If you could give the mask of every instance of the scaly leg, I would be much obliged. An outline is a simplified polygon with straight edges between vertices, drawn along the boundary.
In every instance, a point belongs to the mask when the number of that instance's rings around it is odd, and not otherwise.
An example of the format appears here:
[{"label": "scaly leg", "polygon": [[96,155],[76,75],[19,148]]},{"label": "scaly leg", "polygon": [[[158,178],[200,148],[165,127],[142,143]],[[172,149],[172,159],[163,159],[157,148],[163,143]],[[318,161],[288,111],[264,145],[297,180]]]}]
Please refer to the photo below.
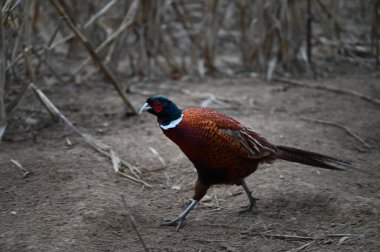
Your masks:
[{"label": "scaly leg", "polygon": [[193,198],[192,198],[190,203],[184,211],[176,218],[175,219],[166,221],[160,225],[166,225],[173,226],[177,225],[176,230],[178,231],[183,225],[183,223],[186,217],[193,208],[197,205],[199,201],[203,198],[210,186],[211,185],[205,184],[203,184],[198,178],[195,184],[194,193],[195,191]]},{"label": "scaly leg", "polygon": [[250,204],[245,207],[243,207],[244,209],[238,212],[241,212],[239,213],[247,212],[251,212],[257,213],[256,200],[257,199],[252,196],[252,190],[251,192],[246,184],[244,179],[243,178],[241,184],[248,197]]},{"label": "scaly leg", "polygon": [[186,217],[193,208],[197,205],[198,201],[193,199],[192,198],[190,203],[184,211],[176,218],[175,219],[166,221],[160,225],[176,226],[176,230],[178,231],[183,225],[183,223]]}]

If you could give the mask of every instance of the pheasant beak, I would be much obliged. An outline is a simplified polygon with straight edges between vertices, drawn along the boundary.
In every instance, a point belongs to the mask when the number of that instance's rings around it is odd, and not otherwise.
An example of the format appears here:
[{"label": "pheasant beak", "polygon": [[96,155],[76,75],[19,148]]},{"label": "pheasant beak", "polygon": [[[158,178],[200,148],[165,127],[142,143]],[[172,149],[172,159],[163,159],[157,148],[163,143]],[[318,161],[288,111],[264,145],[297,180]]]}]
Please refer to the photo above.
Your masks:
[{"label": "pheasant beak", "polygon": [[139,114],[142,114],[143,112],[148,110],[152,108],[148,103],[147,103],[143,104],[143,105],[139,110]]}]

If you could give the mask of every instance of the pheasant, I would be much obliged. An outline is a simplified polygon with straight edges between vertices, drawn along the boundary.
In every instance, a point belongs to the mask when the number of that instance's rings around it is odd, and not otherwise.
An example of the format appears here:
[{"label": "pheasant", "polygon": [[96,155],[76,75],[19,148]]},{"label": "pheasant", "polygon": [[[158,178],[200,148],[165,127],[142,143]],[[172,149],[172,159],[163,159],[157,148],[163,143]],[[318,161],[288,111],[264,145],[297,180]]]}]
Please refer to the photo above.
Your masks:
[{"label": "pheasant", "polygon": [[207,191],[212,185],[221,184],[233,184],[242,186],[249,200],[249,205],[241,211],[256,211],[256,200],[253,196],[244,179],[257,170],[259,165],[265,163],[272,163],[278,159],[334,170],[346,170],[351,167],[350,163],[333,157],[292,147],[282,146],[273,144],[248,127],[243,125],[236,120],[212,109],[204,108],[190,108],[183,110],[177,107],[175,103],[163,96],[150,96],[140,110],[140,114],[145,111],[156,116],[160,127],[165,135],[175,143],[191,161],[196,168],[198,177],[195,183],[194,194],[185,210],[175,219],[166,221],[161,225],[176,225],[177,231],[181,228],[186,217],[189,213],[205,195]]}]

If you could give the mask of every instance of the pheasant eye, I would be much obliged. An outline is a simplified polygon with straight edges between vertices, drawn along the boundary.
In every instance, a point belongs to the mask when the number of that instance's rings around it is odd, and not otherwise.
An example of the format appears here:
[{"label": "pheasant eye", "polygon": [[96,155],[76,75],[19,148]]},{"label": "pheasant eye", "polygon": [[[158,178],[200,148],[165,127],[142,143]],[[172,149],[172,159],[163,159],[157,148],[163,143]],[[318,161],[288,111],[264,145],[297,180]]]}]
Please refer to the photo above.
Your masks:
[{"label": "pheasant eye", "polygon": [[156,100],[152,102],[152,106],[157,113],[160,113],[163,109],[163,104],[160,102]]}]

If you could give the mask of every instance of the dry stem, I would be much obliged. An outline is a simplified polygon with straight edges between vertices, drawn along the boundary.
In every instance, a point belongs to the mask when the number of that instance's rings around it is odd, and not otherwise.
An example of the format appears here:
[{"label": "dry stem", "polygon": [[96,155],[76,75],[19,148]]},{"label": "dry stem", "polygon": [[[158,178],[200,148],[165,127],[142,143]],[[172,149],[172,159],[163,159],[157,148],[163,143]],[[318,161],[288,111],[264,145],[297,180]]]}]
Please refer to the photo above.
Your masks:
[{"label": "dry stem", "polygon": [[11,159],[10,161],[17,167],[21,174],[22,174],[23,178],[25,178],[31,173],[21,165],[17,160]]},{"label": "dry stem", "polygon": [[45,94],[32,83],[31,82],[30,86],[37,96],[51,114],[52,114],[71,129],[73,131],[84,139],[86,143],[90,145],[94,149],[104,155],[111,159],[113,166],[116,172],[114,164],[119,162],[123,165],[130,170],[130,171],[134,176],[129,175],[119,169],[118,168],[116,173],[132,180],[143,184],[149,187],[152,187],[144,181],[138,176],[136,172],[138,169],[131,164],[121,159],[117,155],[117,158],[115,157],[117,154],[110,147],[95,139],[81,132],[78,128],[74,126],[74,124],[63,115],[51,101],[47,98]]},{"label": "dry stem", "polygon": [[312,236],[300,236],[296,235],[276,234],[270,234],[263,232],[249,232],[248,234],[255,236],[260,236],[268,238],[272,238],[286,240],[305,240],[314,241],[323,240],[340,237],[345,237],[345,236],[349,237],[354,235],[352,234],[328,234],[320,236],[310,237]]},{"label": "dry stem", "polygon": [[[38,72],[40,67],[42,64],[43,63],[42,60],[46,62],[47,61],[48,53],[50,49],[50,47],[54,41],[62,24],[62,19],[59,19],[58,23],[54,31],[46,45],[42,50],[43,50],[41,55],[37,52],[35,52],[35,49],[33,52],[36,56],[41,58],[38,63],[36,68],[36,72]],[[44,63],[47,65],[49,64]]]},{"label": "dry stem", "polygon": [[0,142],[7,126],[7,122],[5,106],[4,102],[5,94],[5,54],[4,35],[3,28],[2,15],[2,11],[0,8]]},{"label": "dry stem", "polygon": [[[32,83],[37,83],[37,79],[36,78],[35,73],[31,64],[27,49],[24,49],[23,51],[23,55],[27,71],[27,72]],[[55,114],[51,111],[47,105],[43,102],[41,97],[37,95],[38,100],[39,99],[43,106],[45,106],[45,107],[53,119],[53,120],[57,120],[57,118]],[[17,101],[18,102],[13,105],[16,106],[17,104],[21,99],[26,89],[22,88],[22,89],[15,101]],[[34,88],[33,91],[35,91]]]},{"label": "dry stem", "polygon": [[[131,5],[124,19],[117,30],[113,33],[95,49],[95,53],[98,53],[102,51],[105,47],[116,39],[116,38],[122,34],[124,30],[130,26],[134,20],[136,13],[139,1],[135,0]],[[79,65],[73,72],[72,70],[72,75],[75,75],[89,62],[90,58],[88,58],[79,64]]]},{"label": "dry stem", "polygon": [[312,241],[308,242],[297,248],[293,249],[292,249],[286,252],[297,252],[302,250],[309,246],[315,242],[313,239]]},{"label": "dry stem", "polygon": [[[84,24],[83,28],[87,28],[94,22],[102,15],[103,15],[114,5],[115,1],[113,0],[104,6],[99,12],[95,14]],[[75,33],[71,33],[71,34],[65,37],[59,41],[51,45],[49,49],[51,49],[61,44],[66,42],[71,39],[75,37]]]},{"label": "dry stem", "polygon": [[55,0],[49,0],[59,15],[64,18],[64,19],[70,28],[81,42],[87,50],[93,60],[95,64],[97,64],[105,75],[107,79],[111,81],[117,91],[127,107],[133,115],[138,115],[136,110],[126,96],[122,87],[120,83],[108,68],[102,61],[98,55],[93,48],[91,44],[88,40],[79,30],[69,17],[65,11],[59,3]]}]

